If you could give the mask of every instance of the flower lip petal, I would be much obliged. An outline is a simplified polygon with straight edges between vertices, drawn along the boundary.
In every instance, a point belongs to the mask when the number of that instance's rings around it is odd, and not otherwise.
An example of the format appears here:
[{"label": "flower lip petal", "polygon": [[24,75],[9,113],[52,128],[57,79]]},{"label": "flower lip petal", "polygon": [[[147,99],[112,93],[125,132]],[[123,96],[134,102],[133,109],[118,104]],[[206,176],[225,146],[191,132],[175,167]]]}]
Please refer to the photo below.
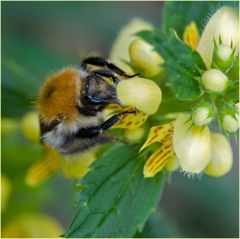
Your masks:
[{"label": "flower lip petal", "polygon": [[162,98],[162,93],[160,87],[153,81],[146,79],[138,77],[136,77],[129,79],[120,81],[118,85],[117,86],[117,94],[119,99],[123,105],[126,105],[135,108],[149,115],[156,113],[161,102]]},{"label": "flower lip petal", "polygon": [[192,173],[198,173],[202,172],[207,165],[210,160],[211,153],[210,138],[210,132],[207,126],[203,127],[191,126],[190,115],[188,114],[179,114],[176,120],[174,129],[173,138],[173,147],[176,154],[180,162],[180,164],[183,170]]},{"label": "flower lip petal", "polygon": [[222,43],[230,46],[232,41],[234,47],[237,49],[239,48],[239,17],[237,8],[225,6],[216,11],[216,12],[210,19],[205,28],[200,39],[199,43],[197,47],[197,51],[199,52],[203,59],[207,67],[209,68],[211,64],[214,46],[214,39],[217,40],[221,36]]}]

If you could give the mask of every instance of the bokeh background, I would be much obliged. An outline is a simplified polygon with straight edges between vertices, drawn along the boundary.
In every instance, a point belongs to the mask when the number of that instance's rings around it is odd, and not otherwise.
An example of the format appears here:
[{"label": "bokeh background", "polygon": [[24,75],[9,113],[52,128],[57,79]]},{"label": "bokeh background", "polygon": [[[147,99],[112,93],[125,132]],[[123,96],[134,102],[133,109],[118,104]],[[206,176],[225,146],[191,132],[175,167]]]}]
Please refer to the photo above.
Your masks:
[{"label": "bokeh background", "polygon": [[[2,119],[11,119],[9,125],[2,129],[2,211],[2,229],[7,228],[6,232],[17,230],[19,237],[35,237],[41,233],[40,228],[44,228],[45,234],[40,237],[49,237],[58,232],[62,233],[70,221],[74,211],[75,179],[65,177],[60,170],[47,180],[36,186],[31,186],[26,183],[25,176],[30,166],[35,162],[43,157],[44,153],[38,144],[25,137],[21,127],[22,117],[28,112],[33,110],[33,103],[40,85],[46,75],[68,65],[79,65],[82,58],[92,52],[100,52],[107,57],[115,38],[122,27],[135,17],[149,21],[157,27],[161,27],[161,13],[165,2],[2,2],[2,88]],[[232,138],[232,145],[234,152],[234,164],[231,172],[221,178],[213,178],[207,176],[188,178],[179,172],[175,172],[166,185],[158,210],[150,218],[142,232],[136,236],[141,237],[239,237],[239,186],[238,143]]]}]

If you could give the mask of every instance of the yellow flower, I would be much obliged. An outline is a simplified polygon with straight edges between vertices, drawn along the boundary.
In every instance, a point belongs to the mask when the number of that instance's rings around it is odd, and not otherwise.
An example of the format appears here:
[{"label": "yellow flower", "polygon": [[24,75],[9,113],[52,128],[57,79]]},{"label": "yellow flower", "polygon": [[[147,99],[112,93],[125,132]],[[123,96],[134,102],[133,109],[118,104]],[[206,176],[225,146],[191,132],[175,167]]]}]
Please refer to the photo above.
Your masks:
[{"label": "yellow flower", "polygon": [[56,220],[49,216],[44,214],[40,214],[32,213],[31,214],[27,214],[21,215],[13,219],[5,225],[2,228],[2,237],[5,238],[46,238],[44,237],[53,238],[58,238],[63,233],[63,229],[61,225]]},{"label": "yellow flower", "polygon": [[7,205],[8,199],[10,195],[12,190],[11,183],[8,178],[4,175],[2,173],[1,178],[1,211],[5,209]]},{"label": "yellow flower", "polygon": [[231,169],[233,161],[233,157],[231,148],[230,144],[226,138],[222,135],[220,134],[214,133],[212,134],[211,135],[211,159],[209,163],[205,169],[204,170],[205,173],[211,176],[217,177],[222,176],[227,173]]},{"label": "yellow flower", "polygon": [[136,33],[143,30],[149,30],[153,28],[153,27],[150,23],[138,18],[132,20],[125,26],[123,28],[118,35],[116,39],[110,52],[110,54],[109,58],[112,62],[125,71],[131,73],[133,73],[133,71],[129,65],[125,62],[130,62],[129,51],[128,53],[129,46],[134,40],[139,38],[135,36]]},{"label": "yellow flower", "polygon": [[161,144],[161,145],[158,150],[155,151],[148,159],[145,164],[144,169],[144,177],[152,177],[162,170],[169,161],[175,157],[175,154],[173,150],[172,139],[172,135],[174,123],[172,122],[167,124],[152,127],[150,130],[148,137],[146,141],[142,147],[141,146],[140,152],[152,144],[157,142]]},{"label": "yellow flower", "polygon": [[198,45],[197,50],[200,54],[205,62],[208,68],[211,66],[214,47],[214,39],[217,40],[221,38],[223,44],[229,46],[233,45],[233,48],[236,48],[238,52],[239,44],[239,19],[238,8],[235,8],[226,6],[221,8],[211,17],[204,30],[202,34]]},{"label": "yellow flower", "polygon": [[142,78],[136,77],[134,77],[134,78],[126,80],[121,81],[117,86],[117,94],[119,99],[123,104],[137,109],[149,115],[156,113],[161,102],[162,98],[162,93],[160,87],[153,81]]},{"label": "yellow flower", "polygon": [[188,45],[193,49],[195,49],[197,46],[199,42],[199,32],[196,24],[193,20],[189,25],[186,26],[184,31],[183,38],[184,42]]},{"label": "yellow flower", "polygon": [[145,78],[146,77],[153,77],[159,74],[163,71],[163,68],[160,66],[164,63],[164,59],[155,51],[154,50],[153,46],[141,39],[137,39],[133,41],[129,47],[129,54],[131,59],[131,63],[136,66],[143,70]]},{"label": "yellow flower", "polygon": [[191,173],[198,173],[202,172],[209,162],[211,154],[211,148],[210,144],[211,140],[211,135],[209,130],[207,126],[200,127],[191,125],[190,115],[186,114],[179,114],[176,120],[174,128],[173,139],[173,147],[181,166],[184,171]]},{"label": "yellow flower", "polygon": [[39,142],[40,133],[40,129],[38,113],[34,111],[30,112],[29,112],[23,116],[23,117],[20,124],[23,133],[26,138],[32,141]]}]

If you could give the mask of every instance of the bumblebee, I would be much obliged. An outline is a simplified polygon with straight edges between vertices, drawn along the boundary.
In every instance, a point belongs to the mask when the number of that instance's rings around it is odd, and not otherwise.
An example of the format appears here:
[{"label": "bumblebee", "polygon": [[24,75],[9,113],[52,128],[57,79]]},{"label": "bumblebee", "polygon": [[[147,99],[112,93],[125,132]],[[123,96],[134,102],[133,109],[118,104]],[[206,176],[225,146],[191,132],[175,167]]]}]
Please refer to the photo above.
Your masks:
[{"label": "bumblebee", "polygon": [[40,139],[41,143],[47,144],[58,150],[61,154],[68,155],[82,152],[97,144],[101,144],[111,141],[112,137],[106,132],[110,128],[120,119],[121,115],[134,112],[122,112],[114,115],[104,122],[102,115],[103,109],[110,104],[121,104],[117,96],[116,89],[117,84],[122,80],[134,77],[139,74],[129,75],[106,59],[101,57],[89,57],[84,60],[79,68],[68,67],[58,73],[51,76],[47,79],[40,91],[37,102],[40,119]]}]

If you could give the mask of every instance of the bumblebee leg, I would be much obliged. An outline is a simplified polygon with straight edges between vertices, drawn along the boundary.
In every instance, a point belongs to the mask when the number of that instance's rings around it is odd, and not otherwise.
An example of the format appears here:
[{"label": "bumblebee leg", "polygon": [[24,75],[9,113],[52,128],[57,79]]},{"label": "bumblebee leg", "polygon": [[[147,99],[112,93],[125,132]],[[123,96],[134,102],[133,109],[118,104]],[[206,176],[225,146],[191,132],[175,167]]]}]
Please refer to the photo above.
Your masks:
[{"label": "bumblebee leg", "polygon": [[87,64],[98,66],[106,66],[108,69],[121,76],[123,76],[127,78],[131,78],[135,76],[139,75],[139,73],[135,74],[128,74],[126,73],[122,70],[112,63],[110,62],[106,59],[102,57],[90,57],[83,60],[82,65],[84,67],[86,67]]},{"label": "bumblebee leg", "polygon": [[75,136],[77,137],[84,138],[91,138],[97,136],[101,134],[105,131],[111,127],[119,120],[122,115],[131,113],[135,113],[135,111],[127,111],[114,115],[104,122],[99,126],[97,126],[86,128],[82,128],[77,132]]},{"label": "bumblebee leg", "polygon": [[113,74],[111,70],[105,69],[99,69],[97,70],[93,70],[92,73],[93,73],[100,76],[111,78],[114,83],[117,83],[121,80],[119,79]]},{"label": "bumblebee leg", "polygon": [[121,116],[125,114],[136,113],[135,111],[125,111],[114,115],[107,120],[100,126],[101,130],[103,130],[103,131],[108,129],[114,125],[119,119],[120,121]]}]

